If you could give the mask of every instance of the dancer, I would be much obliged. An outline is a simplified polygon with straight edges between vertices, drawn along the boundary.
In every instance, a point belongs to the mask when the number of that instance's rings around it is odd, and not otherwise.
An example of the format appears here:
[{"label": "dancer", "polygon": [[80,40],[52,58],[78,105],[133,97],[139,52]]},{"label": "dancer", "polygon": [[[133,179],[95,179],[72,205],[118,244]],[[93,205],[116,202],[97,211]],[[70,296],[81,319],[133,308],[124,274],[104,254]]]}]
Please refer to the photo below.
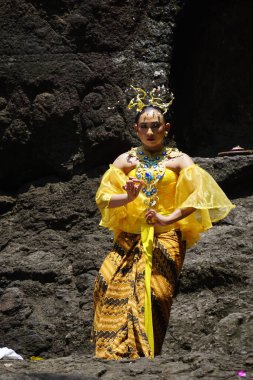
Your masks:
[{"label": "dancer", "polygon": [[96,195],[96,201],[102,215],[100,225],[114,231],[114,246],[103,262],[95,282],[93,338],[96,348],[95,356],[107,359],[121,359],[126,357],[134,359],[144,356],[151,358],[160,354],[169,320],[173,296],[184,259],[186,249],[192,246],[200,237],[201,233],[212,227],[212,223],[224,218],[234,206],[211,176],[194,162],[188,155],[175,148],[165,146],[164,140],[171,127],[167,119],[168,109],[172,102],[164,103],[154,96],[154,89],[146,103],[147,95],[144,90],[136,89],[138,96],[129,103],[129,108],[136,106],[138,111],[135,120],[134,128],[141,144],[118,157],[104,175]]}]

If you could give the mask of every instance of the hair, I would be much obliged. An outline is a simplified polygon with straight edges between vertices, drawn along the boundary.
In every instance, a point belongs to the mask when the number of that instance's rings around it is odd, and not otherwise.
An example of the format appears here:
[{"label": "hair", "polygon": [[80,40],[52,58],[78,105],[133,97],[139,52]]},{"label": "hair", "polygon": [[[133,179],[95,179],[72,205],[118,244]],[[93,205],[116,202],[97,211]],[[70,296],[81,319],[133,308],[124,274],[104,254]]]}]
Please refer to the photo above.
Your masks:
[{"label": "hair", "polygon": [[135,116],[135,123],[138,124],[140,116],[149,109],[154,109],[160,112],[162,115],[164,119],[165,123],[169,123],[171,118],[171,117],[168,111],[164,113],[162,109],[157,106],[149,105],[147,105],[143,107],[141,111],[137,112]]}]

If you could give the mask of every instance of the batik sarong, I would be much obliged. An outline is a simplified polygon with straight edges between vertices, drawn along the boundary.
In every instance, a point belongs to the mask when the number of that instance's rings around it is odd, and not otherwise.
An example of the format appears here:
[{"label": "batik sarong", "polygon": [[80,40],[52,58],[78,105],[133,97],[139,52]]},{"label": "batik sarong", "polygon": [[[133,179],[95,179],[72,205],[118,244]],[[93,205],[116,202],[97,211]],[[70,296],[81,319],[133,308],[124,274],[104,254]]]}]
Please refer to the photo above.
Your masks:
[{"label": "batik sarong", "polygon": [[[112,250],[105,259],[96,278],[94,293],[94,322],[92,336],[96,346],[95,351],[96,356],[107,359],[121,359],[125,357],[135,359],[143,356],[152,357],[151,351],[145,328],[144,314],[145,296],[145,257],[140,235],[122,232],[118,237]],[[175,291],[178,278],[183,262],[185,254],[185,243],[181,241],[181,234],[179,230],[173,230],[155,236],[153,243],[153,252],[151,282],[152,315],[154,339],[154,354],[158,355],[161,351],[169,320],[173,296]]]}]

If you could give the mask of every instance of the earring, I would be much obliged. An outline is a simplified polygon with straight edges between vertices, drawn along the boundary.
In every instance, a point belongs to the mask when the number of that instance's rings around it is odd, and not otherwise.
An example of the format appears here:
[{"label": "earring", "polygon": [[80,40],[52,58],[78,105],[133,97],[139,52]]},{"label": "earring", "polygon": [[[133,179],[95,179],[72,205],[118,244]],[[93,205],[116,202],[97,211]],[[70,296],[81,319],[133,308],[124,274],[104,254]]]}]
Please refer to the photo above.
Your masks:
[{"label": "earring", "polygon": [[165,137],[169,136],[168,135],[168,131],[165,131]]}]

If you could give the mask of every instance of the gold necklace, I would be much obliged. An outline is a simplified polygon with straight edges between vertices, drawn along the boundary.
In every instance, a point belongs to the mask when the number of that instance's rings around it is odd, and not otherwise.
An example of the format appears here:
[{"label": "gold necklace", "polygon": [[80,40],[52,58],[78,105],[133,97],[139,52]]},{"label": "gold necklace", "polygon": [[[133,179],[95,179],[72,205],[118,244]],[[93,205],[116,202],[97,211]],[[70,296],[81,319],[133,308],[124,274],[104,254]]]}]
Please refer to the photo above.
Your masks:
[{"label": "gold necklace", "polygon": [[147,198],[143,201],[148,208],[153,207],[158,204],[159,200],[157,185],[158,183],[163,177],[166,169],[165,162],[172,150],[172,148],[165,147],[159,152],[152,154],[145,151],[143,147],[137,147],[139,148],[134,148],[130,151],[130,155],[136,157],[138,161],[136,168],[136,178],[143,181],[142,193],[143,192]]}]

